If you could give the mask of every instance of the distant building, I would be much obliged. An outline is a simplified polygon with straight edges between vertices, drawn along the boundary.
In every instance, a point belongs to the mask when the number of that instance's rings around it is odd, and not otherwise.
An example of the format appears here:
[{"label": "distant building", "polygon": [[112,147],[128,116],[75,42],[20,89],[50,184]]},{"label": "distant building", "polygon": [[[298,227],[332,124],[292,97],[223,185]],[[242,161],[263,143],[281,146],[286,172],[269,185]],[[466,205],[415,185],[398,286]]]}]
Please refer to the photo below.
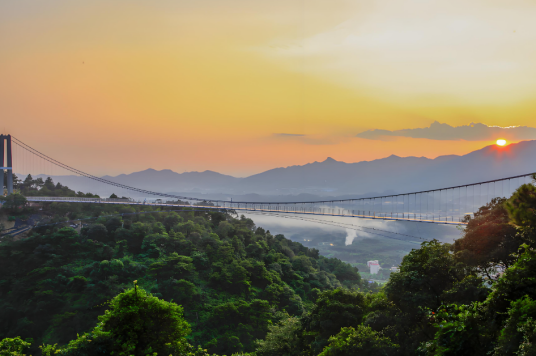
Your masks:
[{"label": "distant building", "polygon": [[400,272],[400,268],[398,267],[393,266],[393,267],[390,268],[390,271],[393,272]]},{"label": "distant building", "polygon": [[378,260],[374,260],[372,261],[368,261],[367,264],[368,268],[369,267],[371,275],[372,274],[378,274],[380,269],[381,268],[379,263]]}]

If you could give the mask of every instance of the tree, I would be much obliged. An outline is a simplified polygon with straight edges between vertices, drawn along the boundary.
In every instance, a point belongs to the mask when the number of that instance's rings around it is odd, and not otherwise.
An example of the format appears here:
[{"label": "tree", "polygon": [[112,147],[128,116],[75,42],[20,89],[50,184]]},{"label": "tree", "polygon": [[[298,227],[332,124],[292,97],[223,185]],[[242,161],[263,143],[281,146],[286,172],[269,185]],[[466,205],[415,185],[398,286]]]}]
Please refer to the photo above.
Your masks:
[{"label": "tree", "polygon": [[494,284],[493,289],[486,302],[490,317],[496,320],[504,320],[506,311],[510,306],[511,301],[520,299],[526,296],[536,300],[536,280],[534,277],[536,274],[536,251],[527,245],[522,245],[523,251],[514,265],[507,269],[502,277]]},{"label": "tree", "polygon": [[148,272],[152,275],[156,276],[157,280],[164,280],[172,278],[177,279],[181,279],[185,277],[195,270],[195,266],[193,264],[193,259],[187,256],[179,255],[175,252],[172,253],[162,261],[153,263],[150,267]]},{"label": "tree", "polygon": [[[12,174],[13,184],[13,188],[16,189],[22,189],[22,182],[18,177],[16,174]],[[3,179],[4,184],[7,184],[8,170],[1,170],[3,171],[4,181]],[[0,195],[3,195],[3,188],[5,187],[0,187],[1,193]]]},{"label": "tree", "polygon": [[[422,243],[420,248],[412,251],[404,257],[399,272],[391,274],[390,279],[384,287],[384,292],[388,300],[393,303],[397,310],[379,313],[384,315],[388,321],[388,325],[397,325],[394,330],[385,330],[386,335],[399,345],[401,354],[415,354],[420,344],[429,340],[433,337],[435,330],[426,311],[428,309],[435,310],[442,305],[452,303],[462,304],[477,301],[483,301],[489,293],[489,289],[484,286],[482,278],[478,276],[476,269],[457,260],[455,255],[451,253],[451,245],[432,240]],[[380,316],[378,314],[378,322],[382,323]]]},{"label": "tree", "polygon": [[515,260],[513,253],[517,251],[522,242],[517,236],[517,230],[510,222],[507,210],[505,206],[506,199],[500,198],[494,198],[491,202],[481,208],[474,214],[474,218],[466,218],[467,224],[463,237],[455,241],[454,246],[454,250],[460,260],[469,265],[478,267],[486,273],[490,278],[490,271],[498,265],[508,268]]},{"label": "tree", "polygon": [[525,184],[519,187],[509,200],[506,202],[505,206],[512,222],[519,226],[536,226],[536,186],[533,184],[536,183],[536,173],[532,177],[535,183],[531,184]]},{"label": "tree", "polygon": [[45,186],[48,190],[52,190],[51,191],[55,189],[55,186],[53,181],[51,177],[47,177],[47,178],[44,183],[44,188]]},{"label": "tree", "polygon": [[468,305],[458,304],[443,305],[434,311],[428,310],[427,316],[435,328],[435,334],[432,340],[424,341],[415,353],[419,355],[440,356],[480,356],[489,355],[489,348],[493,342],[485,336],[486,322],[481,314],[481,303],[472,303]]},{"label": "tree", "polygon": [[527,184],[523,185],[516,190],[512,196],[505,204],[505,206],[512,223],[516,225],[519,228],[518,237],[526,243],[532,246],[536,246],[536,173],[533,176],[533,184]]},{"label": "tree", "polygon": [[109,219],[105,222],[106,230],[110,233],[108,234],[113,234],[118,228],[122,227],[123,222],[121,218],[119,217],[113,217]]},{"label": "tree", "polygon": [[268,301],[264,300],[255,299],[250,302],[242,300],[220,304],[213,308],[213,311],[208,323],[213,326],[213,330],[217,331],[222,336],[211,341],[206,345],[210,352],[224,353],[225,354],[242,351],[253,348],[255,340],[259,339],[265,336],[272,319],[274,317],[273,312]]},{"label": "tree", "polygon": [[511,302],[511,307],[508,312],[508,318],[505,323],[505,327],[501,331],[495,351],[494,355],[498,356],[521,355],[532,355],[536,354],[536,301],[527,296]]},{"label": "tree", "polygon": [[198,296],[197,288],[192,282],[182,279],[178,280],[174,279],[168,279],[160,283],[158,289],[163,295],[166,299],[170,299],[179,304],[184,305],[190,303],[194,298]]},{"label": "tree", "polygon": [[531,355],[535,353],[524,353],[532,349],[531,343],[536,341],[534,331],[536,316],[536,282],[534,278],[536,274],[536,251],[523,244],[524,251],[517,260],[492,287],[492,291],[484,302],[467,305],[450,305],[437,307],[435,315],[427,314],[435,324],[436,331],[434,340],[423,345],[427,355],[490,355],[496,345],[495,355]]},{"label": "tree", "polygon": [[264,340],[258,340],[257,343],[256,356],[290,356],[299,355],[301,352],[300,348],[299,331],[301,327],[300,320],[296,317],[289,317],[275,325],[269,326],[268,330],[269,330]]},{"label": "tree", "polygon": [[119,197],[114,193],[112,193],[109,198],[113,199],[117,199]]},{"label": "tree", "polygon": [[175,212],[171,212],[165,217],[164,221],[164,225],[166,229],[167,232],[169,232],[174,226],[183,221],[183,220],[180,215],[179,215]]},{"label": "tree", "polygon": [[135,281],[135,288],[120,294],[111,301],[110,308],[99,320],[102,324],[103,331],[110,333],[114,342],[114,348],[118,351],[117,355],[146,355],[155,352],[161,355],[166,355],[170,353],[181,352],[186,349],[185,337],[189,334],[190,330],[188,323],[183,319],[183,311],[181,307],[173,303],[169,303],[147,294],[143,289],[138,289]]},{"label": "tree", "polygon": [[26,206],[27,202],[27,199],[22,195],[18,193],[14,193],[4,197],[0,196],[0,200],[3,201],[3,208],[8,209],[12,211],[17,211],[22,209]]},{"label": "tree", "polygon": [[210,277],[210,281],[214,286],[218,286],[229,292],[239,294],[244,292],[248,292],[250,288],[249,275],[248,271],[243,267],[242,267],[238,261],[234,260],[231,264],[214,263],[212,267],[219,270],[212,273]]},{"label": "tree", "polygon": [[145,237],[149,230],[149,228],[147,225],[140,222],[135,222],[137,223],[132,224],[129,235],[128,240],[127,238],[129,251],[136,254],[140,253],[144,237]]},{"label": "tree", "polygon": [[31,345],[31,339],[23,340],[19,337],[13,338],[6,338],[0,341],[0,356],[19,356],[23,355],[23,351]]},{"label": "tree", "polygon": [[[134,281],[135,287],[116,296],[109,303],[110,309],[98,318],[100,322],[92,331],[83,335],[72,341],[65,347],[53,351],[65,355],[93,355],[102,353],[123,356],[133,355],[137,356],[158,354],[159,355],[183,355],[187,353],[190,347],[185,338],[190,332],[189,324],[183,319],[183,308],[175,304],[161,300],[147,293],[142,289],[137,287],[137,281]],[[46,345],[43,349],[52,354],[53,347]]]},{"label": "tree", "polygon": [[28,174],[28,175],[23,182],[22,185],[24,189],[31,189],[33,187],[34,183],[33,176],[32,178],[31,174]]},{"label": "tree", "polygon": [[394,344],[388,337],[384,336],[381,332],[377,332],[366,326],[359,325],[355,328],[351,327],[345,327],[336,335],[329,339],[329,344],[319,356],[341,356],[364,355],[373,355],[384,356],[395,355],[399,345]]},{"label": "tree", "polygon": [[42,178],[41,177],[37,178],[34,182],[34,184],[37,189],[41,189],[44,185],[44,182]]},{"label": "tree", "polygon": [[103,242],[107,242],[108,240],[108,231],[104,225],[100,224],[94,224],[92,225],[91,225],[87,233],[87,237],[90,239]]},{"label": "tree", "polygon": [[339,288],[334,290],[329,290],[321,293],[317,300],[315,305],[309,314],[302,321],[304,331],[307,336],[304,341],[308,344],[315,355],[322,351],[324,347],[328,345],[328,339],[339,332],[342,327],[347,327],[360,324],[366,311],[366,298],[364,293]]},{"label": "tree", "polygon": [[[465,278],[476,274],[475,270],[456,260],[455,256],[450,253],[451,245],[441,243],[436,240],[422,242],[420,249],[413,250],[403,258],[400,268],[400,272],[392,274],[389,281],[385,287],[385,292],[388,298],[404,312],[416,316],[422,314],[421,307],[434,309],[450,301],[460,301],[455,298],[462,297],[461,303],[485,299],[487,293],[482,295],[487,290],[482,286],[482,280],[478,279],[473,281],[474,289],[474,294],[463,297],[455,294],[457,287]],[[465,284],[463,288],[470,288]]]}]

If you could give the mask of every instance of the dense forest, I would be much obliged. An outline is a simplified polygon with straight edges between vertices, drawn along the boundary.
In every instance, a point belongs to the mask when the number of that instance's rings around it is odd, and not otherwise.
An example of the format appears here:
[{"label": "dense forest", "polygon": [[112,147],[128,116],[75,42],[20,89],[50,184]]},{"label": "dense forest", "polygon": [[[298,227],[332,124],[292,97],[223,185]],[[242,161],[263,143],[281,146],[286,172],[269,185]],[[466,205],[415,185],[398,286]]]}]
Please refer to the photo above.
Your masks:
[{"label": "dense forest", "polygon": [[[35,228],[28,238],[15,241],[6,236],[0,246],[0,337],[20,336],[34,339],[34,352],[39,344],[65,344],[93,327],[107,306],[106,302],[130,286],[137,279],[138,287],[161,299],[183,305],[185,318],[191,326],[190,343],[202,345],[212,353],[228,353],[255,350],[255,340],[264,338],[269,326],[291,316],[300,317],[309,310],[320,293],[342,287],[353,289],[363,288],[357,269],[336,259],[319,256],[318,251],[256,227],[252,220],[221,212],[191,209],[180,211],[154,211],[155,207],[57,203],[47,204],[39,211],[48,217],[48,225]],[[32,208],[23,207],[22,196],[5,198],[4,210],[9,210],[9,214],[31,214]],[[74,229],[66,221],[93,218],[92,223]]]},{"label": "dense forest", "polygon": [[[62,223],[36,228],[28,238],[16,241],[5,237],[0,245],[0,337],[0,352],[23,352],[72,355],[142,355],[151,354],[196,355],[253,352],[258,356],[297,355],[536,355],[536,188],[534,184],[524,184],[508,199],[495,199],[466,220],[464,235],[452,245],[428,240],[403,258],[400,268],[381,289],[363,282],[356,269],[339,260],[319,256],[318,251],[256,227],[252,220],[215,211],[165,211],[144,213],[140,207],[54,204],[46,205],[42,210],[53,221],[93,216],[95,222],[77,230]],[[26,208],[21,203],[4,206],[12,214],[23,213]]]},{"label": "dense forest", "polygon": [[[55,184],[50,176],[44,180],[40,177],[34,179],[30,174],[23,180],[20,180],[16,174],[13,175],[13,186],[16,191],[25,196],[39,196],[62,197],[100,197],[90,193],[76,192],[68,187],[63,185],[59,182]],[[4,173],[4,182],[7,182],[7,173]]]}]

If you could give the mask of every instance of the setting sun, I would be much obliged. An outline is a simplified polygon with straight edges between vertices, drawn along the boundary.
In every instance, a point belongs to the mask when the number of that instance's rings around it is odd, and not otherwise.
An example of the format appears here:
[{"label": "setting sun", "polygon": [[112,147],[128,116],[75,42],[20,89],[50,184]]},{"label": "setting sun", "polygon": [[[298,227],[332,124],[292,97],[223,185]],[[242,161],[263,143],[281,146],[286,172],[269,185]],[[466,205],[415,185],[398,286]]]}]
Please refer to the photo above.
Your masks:
[{"label": "setting sun", "polygon": [[498,139],[496,142],[496,144],[500,146],[504,146],[506,144],[506,140],[502,139]]}]

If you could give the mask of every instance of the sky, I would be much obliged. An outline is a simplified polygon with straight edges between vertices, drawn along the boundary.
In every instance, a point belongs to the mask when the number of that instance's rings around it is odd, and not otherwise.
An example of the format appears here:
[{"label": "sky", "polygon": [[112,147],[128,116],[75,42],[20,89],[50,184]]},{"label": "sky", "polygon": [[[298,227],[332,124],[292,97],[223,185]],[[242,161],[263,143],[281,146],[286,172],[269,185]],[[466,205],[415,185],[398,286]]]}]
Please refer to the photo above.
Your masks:
[{"label": "sky", "polygon": [[[536,83],[536,1],[459,0],[353,0],[273,0],[269,1],[233,0],[94,0],[0,1],[0,129],[60,161],[96,175],[128,173],[148,168],[173,170],[177,172],[212,170],[241,177],[276,167],[322,161],[327,157],[348,162],[377,159],[391,155],[435,157],[450,154],[464,154],[493,143],[498,137],[488,135],[470,139],[457,135],[441,138],[398,133],[430,126],[436,122],[456,127],[480,123],[491,127],[534,126]],[[527,139],[527,135],[508,135],[509,143]],[[376,133],[391,131],[387,136],[362,134],[370,130]]]}]

